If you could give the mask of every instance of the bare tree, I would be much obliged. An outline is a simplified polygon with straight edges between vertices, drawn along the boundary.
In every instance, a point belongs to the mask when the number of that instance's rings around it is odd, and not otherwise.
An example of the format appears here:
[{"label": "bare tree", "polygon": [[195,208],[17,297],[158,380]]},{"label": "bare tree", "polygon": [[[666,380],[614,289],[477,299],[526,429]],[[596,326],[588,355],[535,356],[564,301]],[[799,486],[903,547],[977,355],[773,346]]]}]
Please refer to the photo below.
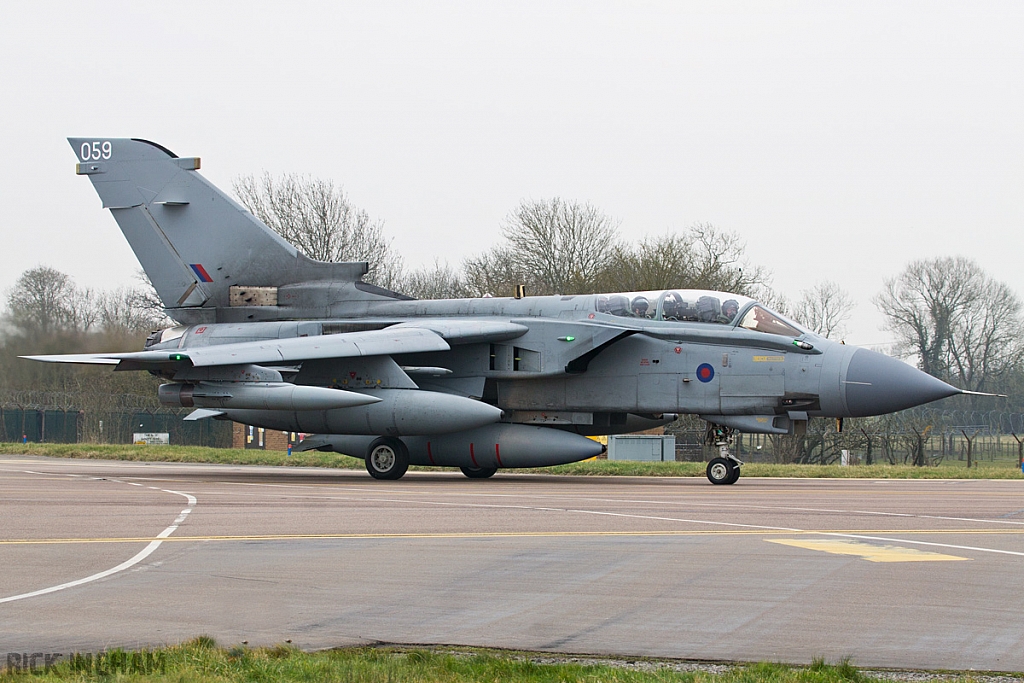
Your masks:
[{"label": "bare tree", "polygon": [[1017,366],[1024,348],[1020,338],[1024,330],[1021,324],[1021,300],[1005,284],[991,279],[986,276],[978,282],[974,305],[968,306],[952,328],[948,343],[949,369],[951,375],[962,388],[974,391],[987,391],[990,383]]},{"label": "bare tree", "polygon": [[111,397],[124,395],[127,387],[155,385],[152,376],[143,380],[121,377],[137,373],[112,373],[105,369],[24,361],[17,356],[32,354],[122,350],[135,350],[141,347],[147,326],[141,320],[151,319],[149,313],[137,303],[140,289],[126,287],[110,292],[97,292],[78,287],[68,275],[49,267],[37,267],[24,272],[8,295],[5,315],[6,333],[0,339],[0,390],[19,392],[57,392],[67,395],[56,402],[63,406],[87,407],[82,398],[86,394]]},{"label": "bare tree", "polygon": [[812,288],[801,291],[801,297],[792,310],[793,317],[805,327],[816,333],[825,337],[837,336],[841,337],[846,334],[844,323],[849,319],[854,303],[849,294],[835,283],[830,281],[816,283]]},{"label": "bare tree", "polygon": [[510,213],[502,228],[507,247],[499,247],[501,255],[509,259],[513,268],[531,275],[538,293],[578,294],[592,292],[596,280],[609,264],[616,241],[617,222],[589,204],[555,198],[550,200],[524,201]]},{"label": "bare tree", "polygon": [[768,285],[770,277],[766,270],[757,266],[748,266],[744,260],[745,245],[737,235],[720,230],[707,223],[698,223],[682,233],[669,233],[662,236],[645,238],[636,244],[620,244],[616,246],[609,264],[602,276],[602,289],[628,291],[676,288],[709,289],[751,295]]},{"label": "bare tree", "polygon": [[529,294],[541,294],[550,293],[547,287],[532,273],[525,271],[513,257],[508,246],[497,246],[478,256],[466,259],[463,264],[463,281],[469,296],[512,296],[517,285],[525,285]]},{"label": "bare tree", "polygon": [[383,231],[383,221],[373,221],[365,211],[354,206],[341,187],[334,186],[333,181],[288,173],[277,178],[265,172],[260,178],[250,175],[240,176],[233,181],[233,189],[243,205],[259,219],[310,258],[325,261],[367,261],[370,268],[365,280],[383,287],[394,288],[400,281],[402,269],[401,257],[396,253]]},{"label": "bare tree", "polygon": [[785,295],[767,283],[762,285],[752,287],[744,293],[752,298],[757,300],[772,310],[785,316],[792,316],[793,305]]},{"label": "bare tree", "polygon": [[922,370],[937,377],[948,376],[948,345],[954,325],[976,298],[976,281],[982,276],[980,269],[974,262],[962,257],[914,261],[898,276],[885,281],[882,293],[875,297],[875,303],[887,319],[886,328],[896,334],[899,349],[904,355],[917,355]]},{"label": "bare tree", "polygon": [[144,332],[165,327],[173,323],[159,310],[154,310],[149,303],[147,291],[136,287],[119,287],[113,290],[102,292],[96,295],[97,322],[104,331],[130,334]]},{"label": "bare tree", "polygon": [[440,299],[459,298],[469,296],[470,292],[459,273],[446,263],[442,264],[435,260],[433,267],[427,267],[411,272],[404,277],[401,287],[402,292],[419,299]]},{"label": "bare tree", "polygon": [[759,287],[767,286],[770,281],[770,274],[761,266],[746,264],[744,256],[746,247],[741,238],[735,233],[719,230],[709,223],[699,223],[692,226],[689,230],[693,243],[695,255],[693,280],[699,287],[743,294],[747,294]]},{"label": "bare tree", "polygon": [[133,293],[133,305],[142,310],[136,313],[140,316],[145,316],[152,320],[155,325],[154,329],[168,327],[173,325],[177,322],[170,317],[148,275],[142,269],[138,269],[135,276],[136,284],[130,288]]},{"label": "bare tree", "polygon": [[990,381],[1015,367],[1021,359],[1021,300],[1005,285],[992,279],[974,261],[961,257],[914,261],[897,277],[886,281],[883,291],[874,300],[887,319],[886,327],[896,335],[899,352],[917,357],[921,368],[930,374],[958,383],[962,388],[977,391],[984,390]]},{"label": "bare tree", "polygon": [[675,288],[689,288],[693,283],[693,270],[690,265],[693,260],[693,253],[687,234],[670,233],[659,237],[646,237],[636,244],[622,243],[616,245],[609,263],[601,277],[600,289],[610,291],[636,291]]},{"label": "bare tree", "polygon": [[79,288],[67,274],[46,266],[38,266],[23,273],[8,293],[7,302],[7,321],[23,334],[39,334],[44,335],[69,331],[87,331],[96,320],[96,313],[91,290]]}]

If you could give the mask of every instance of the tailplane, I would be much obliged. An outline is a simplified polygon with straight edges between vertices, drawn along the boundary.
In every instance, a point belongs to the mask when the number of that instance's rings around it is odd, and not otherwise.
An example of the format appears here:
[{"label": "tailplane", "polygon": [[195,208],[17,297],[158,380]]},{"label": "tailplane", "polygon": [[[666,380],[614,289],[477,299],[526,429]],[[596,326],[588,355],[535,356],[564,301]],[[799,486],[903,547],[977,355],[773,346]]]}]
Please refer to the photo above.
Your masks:
[{"label": "tailplane", "polygon": [[[340,284],[357,282],[368,270],[366,262],[326,263],[307,258],[231,198],[199,174],[200,158],[181,158],[158,144],[139,139],[97,138],[68,138],[79,159],[77,174],[88,176],[102,201],[103,207],[110,210],[156,290],[170,316],[182,321],[225,319],[217,311],[239,306],[278,307],[278,287],[303,283]],[[332,301],[316,301],[313,309],[330,308]],[[278,315],[258,315],[264,319]]]}]

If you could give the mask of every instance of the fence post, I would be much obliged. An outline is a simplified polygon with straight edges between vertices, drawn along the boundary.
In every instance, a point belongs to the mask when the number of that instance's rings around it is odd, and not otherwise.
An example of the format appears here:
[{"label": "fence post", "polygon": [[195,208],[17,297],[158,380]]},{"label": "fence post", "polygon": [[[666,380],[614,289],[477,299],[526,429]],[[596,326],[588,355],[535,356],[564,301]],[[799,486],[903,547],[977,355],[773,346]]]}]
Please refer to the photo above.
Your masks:
[{"label": "fence post", "polygon": [[965,430],[960,430],[967,442],[967,468],[970,469],[972,465],[972,455],[973,437],[968,437]]},{"label": "fence post", "polygon": [[914,465],[920,467],[924,467],[924,445],[922,433],[912,426],[911,429],[914,433],[916,437],[916,451],[914,455]]},{"label": "fence post", "polygon": [[1024,441],[1014,433],[1010,433],[1017,442],[1018,446],[1018,459],[1017,468],[1020,469],[1024,466]]}]

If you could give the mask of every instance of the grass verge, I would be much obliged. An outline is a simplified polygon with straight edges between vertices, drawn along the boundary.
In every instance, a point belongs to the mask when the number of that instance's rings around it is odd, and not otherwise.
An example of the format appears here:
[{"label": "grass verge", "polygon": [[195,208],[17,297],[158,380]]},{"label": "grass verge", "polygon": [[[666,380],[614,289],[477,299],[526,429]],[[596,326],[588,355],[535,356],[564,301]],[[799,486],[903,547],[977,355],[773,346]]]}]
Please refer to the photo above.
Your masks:
[{"label": "grass verge", "polygon": [[[10,668],[0,674],[2,683],[30,680],[51,681],[83,681],[118,680],[189,683],[193,681],[231,682],[236,681],[326,681],[410,683],[467,683],[480,681],[510,683],[661,683],[678,682],[711,683],[745,683],[764,680],[776,683],[856,683],[879,680],[879,671],[868,676],[846,661],[830,664],[820,660],[805,668],[773,663],[725,665],[659,660],[610,660],[471,649],[454,652],[449,649],[355,648],[306,653],[292,647],[254,648],[220,648],[209,637],[200,637],[178,646],[144,652],[111,651],[97,655],[73,656],[47,670],[31,673]],[[969,675],[944,674],[933,677],[916,673],[913,680],[974,681]]]},{"label": "grass verge", "polygon": [[[141,461],[336,468],[341,469],[365,469],[362,460],[343,455],[313,451],[288,455],[284,452],[241,449],[223,449],[181,446],[151,446],[88,444],[0,443],[0,454],[22,454],[55,457]],[[971,469],[956,465],[925,467],[879,465],[842,467],[835,465],[812,465],[749,463],[742,468],[745,477],[842,478],[901,479],[1024,479],[1014,461],[983,461]],[[544,468],[504,471],[582,476],[704,477],[705,463],[677,462],[638,462],[595,460]],[[414,467],[410,470],[433,471],[452,471],[451,468]]]}]

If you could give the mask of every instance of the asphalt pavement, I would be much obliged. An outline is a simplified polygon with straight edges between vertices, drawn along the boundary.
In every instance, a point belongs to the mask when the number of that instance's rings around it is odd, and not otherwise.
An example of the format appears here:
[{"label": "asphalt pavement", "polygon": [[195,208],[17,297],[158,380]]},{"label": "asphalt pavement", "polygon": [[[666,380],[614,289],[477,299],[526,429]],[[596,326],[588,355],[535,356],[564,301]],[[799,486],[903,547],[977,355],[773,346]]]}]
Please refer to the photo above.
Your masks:
[{"label": "asphalt pavement", "polygon": [[863,666],[1024,671],[1024,481],[743,479],[733,486],[713,486],[704,479],[546,476],[500,473],[490,480],[470,480],[457,473],[411,473],[398,482],[381,482],[355,471],[95,461],[0,455],[0,652],[54,653],[169,644],[206,633],[223,645],[291,643],[307,649],[374,643],[470,645],[560,652],[738,661],[771,660],[797,663],[846,657]]}]

